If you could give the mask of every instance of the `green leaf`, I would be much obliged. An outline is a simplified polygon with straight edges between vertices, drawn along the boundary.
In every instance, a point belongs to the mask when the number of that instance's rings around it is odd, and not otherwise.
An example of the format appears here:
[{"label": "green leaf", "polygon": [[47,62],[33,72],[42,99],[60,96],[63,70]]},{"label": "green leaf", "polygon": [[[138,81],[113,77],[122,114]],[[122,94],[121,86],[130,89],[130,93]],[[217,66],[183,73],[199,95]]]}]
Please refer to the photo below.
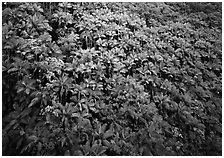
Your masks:
[{"label": "green leaf", "polygon": [[107,124],[106,123],[101,126],[101,124],[99,124],[99,133],[104,133],[106,129]]},{"label": "green leaf", "polygon": [[27,138],[34,141],[35,141],[39,140],[38,139],[35,135],[32,135]]},{"label": "green leaf", "polygon": [[42,143],[40,142],[38,142],[38,152],[40,152],[42,148]]},{"label": "green leaf", "polygon": [[96,140],[91,148],[91,151],[95,153],[96,155],[98,150],[99,150],[100,146],[100,145],[96,143]]},{"label": "green leaf", "polygon": [[105,153],[108,148],[109,147],[103,146],[101,146],[98,151],[97,155],[101,156],[102,155]]},{"label": "green leaf", "polygon": [[24,87],[20,87],[19,89],[18,87],[17,93],[19,93],[23,91],[24,89]]},{"label": "green leaf", "polygon": [[20,114],[21,119],[22,118],[28,115],[29,115],[29,113],[33,110],[30,108],[25,108]]},{"label": "green leaf", "polygon": [[8,124],[7,125],[4,129],[4,131],[8,131],[13,125],[17,123],[17,120],[13,120]]},{"label": "green leaf", "polygon": [[114,133],[112,130],[108,130],[108,132],[107,130],[105,134],[104,132],[103,139],[106,139],[111,137],[115,134]]},{"label": "green leaf", "polygon": [[30,89],[28,87],[25,91],[25,92],[28,96],[30,93]]},{"label": "green leaf", "polygon": [[39,98],[34,98],[28,106],[28,108],[29,108],[35,105],[39,102]]},{"label": "green leaf", "polygon": [[81,118],[80,117],[78,124],[80,127],[86,128],[89,129],[87,128],[92,128],[92,126],[89,119]]},{"label": "green leaf", "polygon": [[66,137],[63,137],[61,140],[61,146],[63,147],[65,143],[66,139]]},{"label": "green leaf", "polygon": [[110,147],[111,145],[112,144],[108,141],[106,140],[103,140],[102,143],[104,146]]},{"label": "green leaf", "polygon": [[8,73],[15,72],[19,70],[16,68],[12,68],[8,70]]}]

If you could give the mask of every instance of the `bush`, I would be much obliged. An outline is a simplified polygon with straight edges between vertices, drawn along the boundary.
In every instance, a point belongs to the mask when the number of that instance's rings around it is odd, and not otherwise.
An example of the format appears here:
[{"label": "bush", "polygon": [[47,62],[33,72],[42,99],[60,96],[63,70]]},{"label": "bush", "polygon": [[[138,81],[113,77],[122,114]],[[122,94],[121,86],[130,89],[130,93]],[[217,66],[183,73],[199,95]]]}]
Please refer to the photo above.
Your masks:
[{"label": "bush", "polygon": [[[215,25],[210,25],[207,20],[209,14],[220,16],[222,11],[201,13],[196,11],[189,16],[177,9],[182,5],[173,3],[67,3],[20,3],[16,5],[8,2],[3,8],[3,52],[2,56],[3,62],[3,155],[92,155],[130,155],[134,156],[149,155],[221,155],[222,94],[221,43],[221,31],[220,22]],[[193,7],[187,3],[180,3],[185,6]],[[202,5],[200,2],[193,5]]]}]

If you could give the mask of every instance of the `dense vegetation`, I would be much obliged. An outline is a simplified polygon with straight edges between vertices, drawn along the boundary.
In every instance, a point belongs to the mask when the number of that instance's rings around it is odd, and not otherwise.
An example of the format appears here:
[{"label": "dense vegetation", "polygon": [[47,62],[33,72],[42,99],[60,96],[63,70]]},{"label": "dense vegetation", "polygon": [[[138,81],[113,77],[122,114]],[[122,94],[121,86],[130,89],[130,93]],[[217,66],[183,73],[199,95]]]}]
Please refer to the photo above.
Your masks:
[{"label": "dense vegetation", "polygon": [[3,145],[3,155],[160,155],[221,155],[222,151],[222,52],[221,48],[222,18],[221,3],[70,3],[3,3],[2,20],[2,79]]}]

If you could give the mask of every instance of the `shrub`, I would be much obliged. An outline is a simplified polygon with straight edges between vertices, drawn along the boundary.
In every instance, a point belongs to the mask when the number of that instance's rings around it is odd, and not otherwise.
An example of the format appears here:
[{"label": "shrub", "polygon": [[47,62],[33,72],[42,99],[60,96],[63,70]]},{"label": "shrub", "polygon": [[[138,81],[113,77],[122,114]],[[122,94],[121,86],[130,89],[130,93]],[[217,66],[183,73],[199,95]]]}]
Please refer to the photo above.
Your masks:
[{"label": "shrub", "polygon": [[[222,100],[221,79],[221,28],[217,25],[210,25],[206,20],[209,14],[220,16],[220,12],[191,13],[190,18],[176,8],[182,6],[174,3],[67,3],[22,3],[17,6],[7,4],[3,11],[3,69],[3,155],[99,155],[159,155],[221,155],[221,104]],[[191,5],[187,3],[180,3],[184,6],[188,6],[192,9]],[[203,5],[197,2],[193,5]]]}]

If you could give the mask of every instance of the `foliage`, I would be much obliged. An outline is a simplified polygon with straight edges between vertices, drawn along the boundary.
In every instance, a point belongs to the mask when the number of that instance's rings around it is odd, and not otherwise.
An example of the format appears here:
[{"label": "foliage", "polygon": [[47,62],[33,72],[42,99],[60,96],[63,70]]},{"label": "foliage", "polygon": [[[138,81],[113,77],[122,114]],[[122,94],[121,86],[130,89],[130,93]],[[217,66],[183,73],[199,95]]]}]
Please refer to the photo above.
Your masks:
[{"label": "foliage", "polygon": [[[7,3],[3,8],[2,41],[3,51],[2,56],[3,94],[3,155],[71,155],[84,156],[117,155],[147,156],[188,155],[221,155],[222,151],[222,112],[222,81],[221,21],[221,9],[217,9],[220,4],[213,3],[88,3]],[[206,11],[202,12],[206,7]]]}]

